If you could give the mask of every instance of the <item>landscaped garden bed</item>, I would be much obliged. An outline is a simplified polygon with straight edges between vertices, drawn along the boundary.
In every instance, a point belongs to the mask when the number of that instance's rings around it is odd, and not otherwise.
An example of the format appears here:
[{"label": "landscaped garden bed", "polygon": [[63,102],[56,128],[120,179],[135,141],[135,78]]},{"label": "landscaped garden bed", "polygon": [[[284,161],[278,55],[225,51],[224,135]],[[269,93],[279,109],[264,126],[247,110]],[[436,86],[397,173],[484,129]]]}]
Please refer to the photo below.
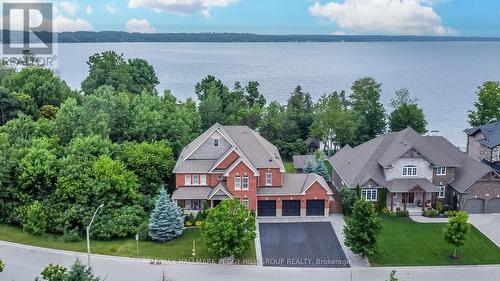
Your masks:
[{"label": "landscaped garden bed", "polygon": [[498,247],[472,225],[468,236],[464,246],[458,249],[459,259],[451,259],[450,256],[453,252],[453,247],[445,242],[443,234],[444,223],[417,223],[408,218],[400,217],[381,216],[383,228],[378,237],[377,244],[377,254],[371,257],[370,261],[373,266],[414,266],[461,265],[500,264],[500,248]]}]

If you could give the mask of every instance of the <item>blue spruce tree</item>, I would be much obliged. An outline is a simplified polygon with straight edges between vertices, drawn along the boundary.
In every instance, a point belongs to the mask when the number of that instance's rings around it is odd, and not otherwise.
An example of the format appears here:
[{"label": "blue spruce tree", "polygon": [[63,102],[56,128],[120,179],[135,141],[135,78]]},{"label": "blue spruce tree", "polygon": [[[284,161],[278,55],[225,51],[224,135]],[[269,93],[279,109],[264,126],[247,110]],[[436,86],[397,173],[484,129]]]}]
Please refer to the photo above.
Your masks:
[{"label": "blue spruce tree", "polygon": [[182,235],[184,228],[184,221],[182,211],[171,199],[165,190],[162,190],[156,204],[155,208],[151,214],[149,222],[149,235],[153,241],[160,242],[166,242]]},{"label": "blue spruce tree", "polygon": [[314,168],[313,172],[323,177],[327,182],[331,181],[331,177],[328,170],[326,166],[322,160],[318,160],[317,163]]},{"label": "blue spruce tree", "polygon": [[307,161],[306,165],[303,170],[303,172],[307,174],[312,173],[313,173],[316,165],[315,164],[313,161]]}]

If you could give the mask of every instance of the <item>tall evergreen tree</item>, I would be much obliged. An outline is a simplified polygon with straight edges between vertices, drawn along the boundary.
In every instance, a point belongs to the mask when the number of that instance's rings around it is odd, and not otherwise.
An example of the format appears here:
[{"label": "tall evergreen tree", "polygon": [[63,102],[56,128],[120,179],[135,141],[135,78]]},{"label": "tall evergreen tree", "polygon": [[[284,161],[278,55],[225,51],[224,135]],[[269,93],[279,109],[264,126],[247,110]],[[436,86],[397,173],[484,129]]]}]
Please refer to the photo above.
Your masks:
[{"label": "tall evergreen tree", "polygon": [[153,241],[162,242],[166,242],[182,235],[184,228],[184,221],[182,211],[172,200],[164,189],[160,194],[155,207],[150,217],[149,226],[149,235]]},{"label": "tall evergreen tree", "polygon": [[354,204],[353,213],[347,220],[345,228],[344,226],[345,241],[346,245],[356,254],[358,254],[364,257],[370,256],[374,254],[376,249],[376,240],[377,236],[381,230],[381,222],[377,217],[372,203],[363,200],[359,200]]},{"label": "tall evergreen tree", "polygon": [[326,166],[322,160],[320,159],[318,159],[313,171],[315,173],[323,177],[327,182],[331,181],[331,177],[329,172]]}]

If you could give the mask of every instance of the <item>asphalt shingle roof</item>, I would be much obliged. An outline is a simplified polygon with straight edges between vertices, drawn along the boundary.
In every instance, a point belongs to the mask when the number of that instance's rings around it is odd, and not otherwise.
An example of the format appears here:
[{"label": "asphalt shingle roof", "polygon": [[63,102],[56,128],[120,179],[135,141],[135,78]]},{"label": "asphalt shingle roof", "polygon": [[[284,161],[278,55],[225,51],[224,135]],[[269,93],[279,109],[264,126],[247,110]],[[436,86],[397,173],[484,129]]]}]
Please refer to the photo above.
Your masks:
[{"label": "asphalt shingle roof", "polygon": [[295,169],[303,169],[307,166],[308,162],[312,162],[316,160],[316,156],[314,155],[294,155],[293,158],[293,164]]},{"label": "asphalt shingle roof", "polygon": [[465,133],[470,136],[474,135],[480,131],[485,137],[485,138],[486,139],[478,141],[482,144],[490,148],[493,148],[499,145],[500,145],[500,121],[498,121],[481,126],[468,129],[464,130]]},{"label": "asphalt shingle roof", "polygon": [[172,199],[176,200],[177,199],[207,199],[213,188],[209,187],[193,187],[189,186],[191,187],[180,187],[176,189],[172,195]]},{"label": "asphalt shingle roof", "polygon": [[308,174],[285,174],[284,177],[283,187],[279,188],[274,187],[258,188],[257,193],[258,196],[273,195],[302,195],[310,185],[317,181],[323,186],[327,189],[328,194],[333,194],[323,177],[313,173]]},{"label": "asphalt shingle roof", "polygon": [[434,166],[457,167],[456,176],[452,186],[459,191],[463,192],[468,188],[476,181],[487,173],[491,168],[481,163],[470,158],[464,153],[450,143],[445,138],[438,136],[422,136],[410,128],[397,132],[390,132],[366,142],[353,148],[346,146],[336,153],[329,161],[340,176],[345,185],[353,187],[358,184],[362,185],[371,179],[381,186],[388,187],[389,183],[385,181],[384,167],[390,167],[391,163],[399,158],[405,153],[411,149],[415,149],[430,161]]}]

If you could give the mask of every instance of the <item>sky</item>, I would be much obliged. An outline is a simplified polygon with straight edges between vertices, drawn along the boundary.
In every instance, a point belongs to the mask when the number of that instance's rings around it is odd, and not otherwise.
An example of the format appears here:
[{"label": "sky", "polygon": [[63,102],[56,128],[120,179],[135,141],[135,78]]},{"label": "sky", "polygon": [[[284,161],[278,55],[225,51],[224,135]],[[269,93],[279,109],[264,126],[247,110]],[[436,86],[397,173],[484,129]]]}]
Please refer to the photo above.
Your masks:
[{"label": "sky", "polygon": [[[54,0],[54,18],[58,31],[122,31],[152,33],[157,32],[245,32],[263,34],[355,34],[414,35],[487,36],[500,37],[500,0],[79,0]],[[15,1],[20,2],[29,2],[35,0]],[[10,0],[0,0],[2,3]]]}]

